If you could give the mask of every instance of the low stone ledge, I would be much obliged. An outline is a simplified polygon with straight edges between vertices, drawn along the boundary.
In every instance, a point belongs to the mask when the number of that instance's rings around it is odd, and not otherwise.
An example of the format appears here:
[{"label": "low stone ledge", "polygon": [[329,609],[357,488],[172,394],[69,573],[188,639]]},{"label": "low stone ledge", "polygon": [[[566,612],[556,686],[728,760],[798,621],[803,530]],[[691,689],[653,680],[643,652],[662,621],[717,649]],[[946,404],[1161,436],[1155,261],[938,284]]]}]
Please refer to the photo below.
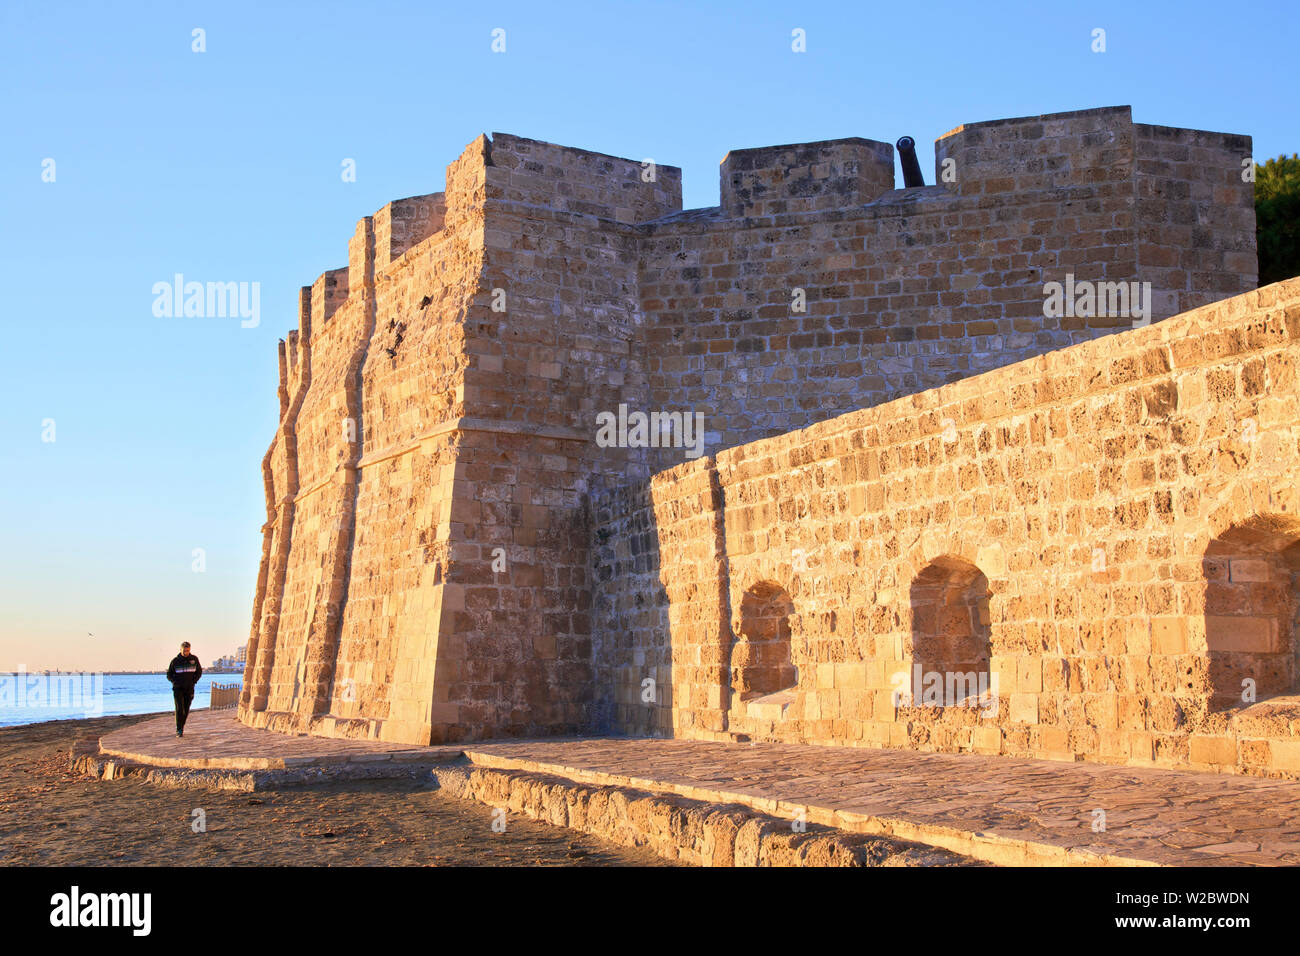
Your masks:
[{"label": "low stone ledge", "polygon": [[442,761],[459,759],[463,752],[458,746],[417,747],[364,740],[335,739],[249,728],[238,722],[230,712],[213,713],[206,710],[193,714],[184,740],[174,740],[171,717],[164,716],[109,732],[96,739],[88,737],[79,742],[83,749],[107,758],[149,766],[181,770],[282,771],[340,767],[348,765],[406,765],[427,767]]},{"label": "low stone ledge", "polygon": [[101,743],[98,755],[105,759],[157,768],[186,769],[216,769],[238,771],[269,770],[284,770],[292,759],[247,757],[204,758],[200,757],[170,757],[131,751],[119,748],[105,747]]},{"label": "low stone ledge", "polygon": [[1053,844],[896,818],[849,812],[809,804],[795,803],[727,789],[677,785],[647,779],[548,764],[467,748],[466,756],[476,768],[508,774],[523,774],[564,781],[570,785],[623,790],[640,794],[655,794],[660,799],[683,799],[712,806],[732,806],[766,817],[788,821],[801,818],[810,824],[857,837],[900,841],[994,865],[1017,866],[1158,866],[1177,860],[1172,850],[1156,853],[1154,858],[1138,858],[1079,851]]},{"label": "low stone ledge", "polygon": [[114,781],[134,777],[146,783],[163,787],[226,791],[251,792],[345,780],[384,779],[423,779],[439,762],[454,759],[459,755],[441,754],[419,760],[361,760],[297,761],[289,767],[233,767],[238,760],[223,757],[220,767],[206,765],[217,761],[192,760],[187,762],[173,759],[166,764],[146,763],[116,755],[99,753],[86,746],[74,746],[70,754],[72,771],[104,781]]},{"label": "low stone ledge", "polygon": [[163,787],[245,792],[252,792],[274,784],[262,778],[268,771],[248,771],[161,767],[142,764],[129,760],[88,753],[78,755],[74,747],[71,763],[72,771],[104,781],[115,781],[135,777],[146,783]]},{"label": "low stone ledge", "polygon": [[929,866],[982,865],[977,861],[942,849],[876,835],[845,832],[811,823],[796,831],[790,821],[771,817],[739,804],[709,802],[612,785],[586,785],[555,775],[465,765],[436,767],[432,774],[439,787],[452,795],[508,810],[538,821],[579,830],[627,847],[646,848],[667,859],[705,866]]}]

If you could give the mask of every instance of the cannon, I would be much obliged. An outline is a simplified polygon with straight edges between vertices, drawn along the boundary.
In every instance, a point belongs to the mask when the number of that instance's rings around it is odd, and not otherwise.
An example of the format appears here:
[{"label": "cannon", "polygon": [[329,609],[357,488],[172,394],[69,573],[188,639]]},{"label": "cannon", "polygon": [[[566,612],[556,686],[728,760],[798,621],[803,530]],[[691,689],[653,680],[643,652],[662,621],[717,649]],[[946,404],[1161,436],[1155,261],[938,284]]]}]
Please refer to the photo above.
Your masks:
[{"label": "cannon", "polygon": [[904,177],[904,188],[920,187],[926,185],[916,156],[914,140],[909,136],[903,136],[896,142],[896,148],[898,149]]}]

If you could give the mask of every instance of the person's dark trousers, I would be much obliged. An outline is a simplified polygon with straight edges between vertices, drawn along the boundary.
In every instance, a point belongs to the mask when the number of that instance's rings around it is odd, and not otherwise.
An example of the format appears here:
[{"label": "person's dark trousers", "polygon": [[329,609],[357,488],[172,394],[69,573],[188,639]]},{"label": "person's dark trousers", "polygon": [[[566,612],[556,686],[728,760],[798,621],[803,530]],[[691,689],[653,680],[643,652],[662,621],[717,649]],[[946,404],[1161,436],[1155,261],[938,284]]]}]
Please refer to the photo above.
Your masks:
[{"label": "person's dark trousers", "polygon": [[182,733],[190,708],[194,694],[193,688],[181,688],[177,687],[172,690],[175,704],[176,728],[178,733]]}]

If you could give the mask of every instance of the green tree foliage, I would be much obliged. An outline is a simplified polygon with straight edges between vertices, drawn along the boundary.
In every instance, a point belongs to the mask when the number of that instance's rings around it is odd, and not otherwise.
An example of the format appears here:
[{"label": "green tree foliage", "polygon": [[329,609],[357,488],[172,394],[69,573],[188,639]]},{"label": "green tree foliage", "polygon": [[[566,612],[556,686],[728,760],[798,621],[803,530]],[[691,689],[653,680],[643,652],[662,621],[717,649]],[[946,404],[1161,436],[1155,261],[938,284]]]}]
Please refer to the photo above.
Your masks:
[{"label": "green tree foliage", "polygon": [[1300,275],[1300,155],[1294,154],[1290,157],[1282,156],[1255,167],[1255,198],[1260,286]]}]

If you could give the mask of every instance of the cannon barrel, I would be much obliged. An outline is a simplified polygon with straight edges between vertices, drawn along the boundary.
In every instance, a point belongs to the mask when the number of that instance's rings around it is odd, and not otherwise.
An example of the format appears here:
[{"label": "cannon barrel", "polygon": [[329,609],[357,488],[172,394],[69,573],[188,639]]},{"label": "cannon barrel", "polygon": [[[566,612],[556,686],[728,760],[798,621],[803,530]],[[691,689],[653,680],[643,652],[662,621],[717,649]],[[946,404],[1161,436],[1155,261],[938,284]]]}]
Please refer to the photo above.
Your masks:
[{"label": "cannon barrel", "polygon": [[904,177],[904,188],[920,187],[926,185],[917,159],[914,140],[909,136],[903,136],[896,142]]}]

